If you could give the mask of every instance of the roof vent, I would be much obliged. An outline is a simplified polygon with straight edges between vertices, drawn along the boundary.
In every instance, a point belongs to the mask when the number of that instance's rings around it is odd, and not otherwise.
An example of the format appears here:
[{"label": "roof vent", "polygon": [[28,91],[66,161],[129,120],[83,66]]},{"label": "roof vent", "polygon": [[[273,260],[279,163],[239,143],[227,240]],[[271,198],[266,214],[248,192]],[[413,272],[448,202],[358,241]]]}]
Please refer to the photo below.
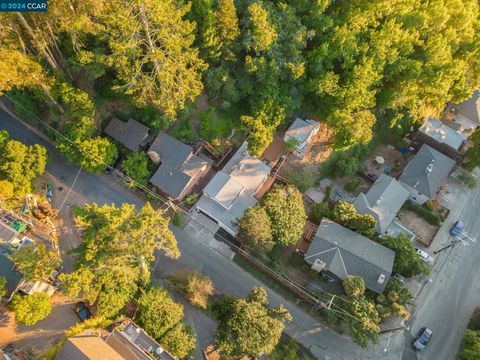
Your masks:
[{"label": "roof vent", "polygon": [[380,275],[377,281],[378,284],[383,284],[385,280],[385,276],[384,274],[380,274]]},{"label": "roof vent", "polygon": [[152,161],[153,162],[158,165],[161,161],[160,155],[156,152],[152,150],[151,150],[147,153],[148,155]]},{"label": "roof vent", "polygon": [[383,197],[380,196],[376,201],[375,204],[378,205],[383,201]]},{"label": "roof vent", "polygon": [[427,175],[428,174],[431,173],[433,169],[433,162],[428,165],[427,166],[425,171]]},{"label": "roof vent", "polygon": [[319,272],[320,272],[325,269],[326,265],[327,264],[323,261],[319,259],[315,259],[315,260],[312,266],[311,265],[311,269],[316,271]]}]

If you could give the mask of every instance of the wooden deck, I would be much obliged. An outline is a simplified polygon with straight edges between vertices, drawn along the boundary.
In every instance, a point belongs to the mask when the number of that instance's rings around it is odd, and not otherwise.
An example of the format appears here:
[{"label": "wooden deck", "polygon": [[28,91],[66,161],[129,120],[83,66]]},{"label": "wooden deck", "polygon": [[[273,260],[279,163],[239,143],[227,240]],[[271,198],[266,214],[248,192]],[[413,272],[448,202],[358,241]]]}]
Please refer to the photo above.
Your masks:
[{"label": "wooden deck", "polygon": [[306,221],[303,234],[299,241],[297,242],[296,247],[296,252],[303,254],[307,252],[310,245],[315,235],[318,228],[318,225],[315,224],[308,221]]}]

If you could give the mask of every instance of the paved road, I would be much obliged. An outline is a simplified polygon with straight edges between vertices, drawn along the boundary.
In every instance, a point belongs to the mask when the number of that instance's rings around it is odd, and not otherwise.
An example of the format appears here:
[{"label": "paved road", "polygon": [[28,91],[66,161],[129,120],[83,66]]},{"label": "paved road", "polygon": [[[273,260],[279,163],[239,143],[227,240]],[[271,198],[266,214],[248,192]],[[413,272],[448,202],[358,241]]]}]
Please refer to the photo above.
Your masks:
[{"label": "paved road", "polygon": [[[458,243],[455,247],[438,254],[431,277],[434,282],[427,284],[418,297],[416,310],[410,324],[411,334],[415,336],[421,327],[426,326],[432,329],[433,335],[431,342],[426,350],[418,355],[418,359],[426,359],[430,360],[441,359],[449,360],[454,359],[469,318],[475,307],[480,305],[480,243],[467,239],[464,245]],[[450,215],[438,233],[430,250],[435,250],[450,242],[452,238],[449,234],[449,229],[456,220],[463,220],[465,224],[465,231],[473,240],[480,239],[480,188],[473,190],[467,189],[454,179],[449,179],[449,193],[444,196],[445,205],[451,209]],[[409,336],[406,342],[405,360],[411,358],[409,349],[413,337]]]},{"label": "paved road", "polygon": [[[307,313],[272,291],[268,291],[272,304],[284,304],[293,316],[293,321],[287,325],[286,332],[310,350],[319,359],[350,359],[401,359],[404,337],[402,332],[395,332],[381,337],[379,344],[369,346],[367,349],[361,349],[351,341],[349,337],[340,335],[332,331],[321,323],[309,317]],[[185,230],[172,228],[177,238],[179,247],[182,254],[178,261],[172,261],[159,255],[154,277],[161,280],[168,272],[184,267],[196,268],[210,276],[219,292],[243,296],[254,286],[261,286],[261,283],[231,261],[222,256],[207,245],[208,241],[213,235],[196,223],[195,230],[191,227]],[[116,182],[108,175],[97,175],[80,172],[72,192],[66,203],[96,202],[100,204],[113,202],[118,205],[124,202],[141,206],[143,201]],[[12,137],[27,143],[39,143],[47,147],[50,157],[47,170],[57,184],[67,189],[71,186],[78,172],[78,167],[67,165],[50,144],[12,116],[0,109],[0,128],[8,131]],[[208,340],[213,336],[212,325],[208,320],[191,318],[189,320],[198,329],[200,344]],[[63,201],[66,191],[59,193],[57,201]]]}]

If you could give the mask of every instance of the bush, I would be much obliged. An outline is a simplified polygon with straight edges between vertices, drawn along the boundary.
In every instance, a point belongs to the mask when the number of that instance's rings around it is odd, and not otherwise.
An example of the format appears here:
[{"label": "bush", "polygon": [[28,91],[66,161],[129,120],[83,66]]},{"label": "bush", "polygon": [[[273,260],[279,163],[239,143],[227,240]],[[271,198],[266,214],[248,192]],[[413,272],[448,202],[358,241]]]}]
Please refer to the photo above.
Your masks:
[{"label": "bush", "polygon": [[361,182],[361,180],[359,177],[356,177],[352,178],[345,186],[345,190],[350,191],[352,191],[351,192],[355,190]]},{"label": "bush", "polygon": [[311,218],[314,223],[319,224],[321,221],[323,217],[328,217],[327,218],[331,216],[331,210],[329,207],[328,203],[324,201],[324,202],[320,203],[316,203],[311,206]]},{"label": "bush", "polygon": [[0,298],[6,295],[6,284],[7,286],[6,278],[2,276],[0,276]]},{"label": "bush", "polygon": [[15,314],[15,318],[16,322],[24,324],[30,326],[47,317],[51,311],[51,305],[49,295],[45,293],[35,293],[35,294],[23,296],[19,294],[15,295],[11,303],[11,307]]},{"label": "bush", "polygon": [[169,276],[168,279],[170,285],[186,298],[191,304],[200,308],[206,309],[208,304],[208,299],[214,292],[214,287],[210,278],[194,270],[189,271],[182,271]]},{"label": "bush", "polygon": [[[149,168],[149,158],[145,153],[141,152],[132,152],[127,155],[127,157],[122,163],[122,168],[126,175],[134,180],[141,185],[146,187],[148,185],[148,181],[152,173]],[[129,184],[132,188],[135,186],[133,182]]]},{"label": "bush", "polygon": [[365,284],[364,279],[360,276],[349,275],[343,280],[342,284],[344,289],[347,296],[352,297],[358,297],[362,296],[365,292]]},{"label": "bush", "polygon": [[173,225],[178,227],[182,225],[183,221],[183,218],[181,213],[180,212],[176,212],[173,218],[172,223]]},{"label": "bush", "polygon": [[467,172],[463,171],[460,175],[459,173],[458,179],[461,181],[470,188],[472,189],[476,187],[478,184],[478,180],[471,174]]},{"label": "bush", "polygon": [[425,207],[416,205],[410,201],[407,201],[404,206],[407,210],[409,210],[413,212],[428,223],[435,226],[440,226],[442,221],[442,220],[439,216],[435,214]]},{"label": "bush", "polygon": [[299,171],[291,172],[286,175],[287,178],[302,192],[304,192],[315,185],[317,181],[317,176],[306,170],[301,170]]}]

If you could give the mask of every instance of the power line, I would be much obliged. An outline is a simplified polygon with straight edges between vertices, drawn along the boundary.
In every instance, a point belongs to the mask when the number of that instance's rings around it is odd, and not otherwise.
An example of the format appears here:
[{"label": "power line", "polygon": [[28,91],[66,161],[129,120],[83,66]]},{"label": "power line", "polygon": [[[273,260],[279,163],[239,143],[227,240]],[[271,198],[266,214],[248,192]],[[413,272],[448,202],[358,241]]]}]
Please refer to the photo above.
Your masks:
[{"label": "power line", "polygon": [[[312,308],[323,303],[310,293],[310,291],[301,285],[294,281],[277,272],[263,263],[259,261],[254,257],[220,234],[216,234],[228,244],[235,249],[252,262],[266,270],[277,277],[282,279],[299,291],[315,303]],[[119,170],[106,163],[100,159],[96,158],[96,160],[121,178],[133,183],[136,187],[164,203],[167,207],[164,211],[168,210],[171,206],[174,210],[179,211],[188,216],[196,223],[203,226],[198,220],[189,216],[189,212],[180,206],[174,205],[171,200],[154,192]],[[77,145],[77,144],[54,128],[15,100],[7,95],[3,95],[11,101],[15,103],[57,135],[64,139],[78,149],[81,154],[86,155],[86,151]],[[339,308],[347,314],[359,321],[362,321],[360,319],[347,312],[332,301],[327,309],[340,314],[338,310],[331,309],[331,305]],[[334,298],[336,295],[330,293],[316,286],[322,293]],[[73,183],[75,183],[81,171],[79,171]],[[342,300],[351,303],[350,301],[342,298]]]}]

